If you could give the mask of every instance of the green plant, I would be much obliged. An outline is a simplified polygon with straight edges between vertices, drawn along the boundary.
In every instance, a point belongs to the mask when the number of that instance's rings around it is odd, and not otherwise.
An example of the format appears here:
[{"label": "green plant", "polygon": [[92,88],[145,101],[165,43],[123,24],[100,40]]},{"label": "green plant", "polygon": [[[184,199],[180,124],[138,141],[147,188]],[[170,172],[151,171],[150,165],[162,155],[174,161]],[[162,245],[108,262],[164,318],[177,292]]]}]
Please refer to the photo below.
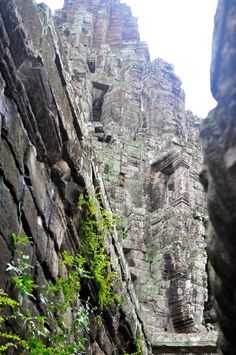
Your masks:
[{"label": "green plant", "polygon": [[[65,250],[62,254],[62,261],[68,268],[68,274],[66,278],[58,277],[56,284],[50,283],[42,289],[41,296],[41,302],[47,306],[48,312],[48,320],[53,320],[54,316],[63,331],[58,333],[55,336],[51,337],[52,342],[55,346],[62,342],[65,342],[72,330],[75,335],[82,330],[89,331],[88,327],[89,321],[89,314],[90,310],[88,304],[82,306],[79,296],[80,288],[81,288],[80,283],[81,278],[88,278],[90,277],[84,267],[85,259],[80,255],[71,256]],[[84,349],[84,343],[87,339],[78,337],[77,338],[74,346],[79,349]],[[68,316],[67,311],[72,308],[72,315],[73,321],[71,326],[68,326],[67,318]],[[73,343],[70,343],[70,348],[72,348]]]},{"label": "green plant", "polygon": [[[31,275],[32,266],[30,262],[30,258],[25,251],[31,242],[27,236],[22,236],[21,210],[19,210],[20,222],[20,230],[18,234],[13,234],[11,237],[14,248],[14,259],[7,266],[7,271],[12,273],[12,280],[18,292],[18,301],[14,301],[0,289],[0,327],[7,321],[14,319],[26,327],[26,338],[22,339],[19,335],[4,331],[0,332],[0,354],[6,352],[10,347],[15,348],[23,355],[29,354],[36,355],[58,355],[83,354],[85,350],[85,344],[87,340],[82,334],[89,331],[89,315],[91,311],[88,303],[82,304],[79,295],[81,287],[81,279],[89,278],[96,280],[99,290],[99,307],[101,312],[108,303],[120,304],[120,300],[114,291],[114,282],[116,274],[112,269],[110,257],[107,251],[106,240],[113,231],[116,222],[114,214],[100,207],[98,201],[86,195],[85,198],[80,200],[79,205],[82,211],[82,254],[70,255],[65,250],[61,256],[61,266],[65,265],[67,269],[67,275],[59,278],[54,282],[48,282],[45,286],[37,285]],[[45,310],[45,314],[34,314],[22,307],[24,301],[35,301],[38,293],[40,300]]]},{"label": "green plant", "polygon": [[[11,319],[15,319],[17,314],[18,314],[19,309],[19,305],[20,306],[18,302],[12,299],[1,289],[0,290],[0,327],[3,322],[8,321]],[[1,344],[0,347],[0,354],[2,354],[6,352],[8,348],[12,347],[17,348],[19,345],[24,349],[28,350],[28,347],[27,342],[17,335],[10,332],[2,331],[0,331],[0,338],[1,340],[5,339],[5,344]]]},{"label": "green plant", "polygon": [[153,262],[155,257],[157,253],[156,254],[156,250],[150,249],[148,249],[147,254],[147,258],[148,262],[152,263]]},{"label": "green plant", "polygon": [[29,238],[26,236],[21,236],[13,233],[12,238],[13,246],[15,247],[16,257],[16,261],[14,260],[10,263],[8,263],[6,271],[12,271],[15,275],[12,279],[17,287],[19,291],[19,295],[22,299],[25,295],[34,299],[33,291],[36,287],[36,285],[32,279],[27,273],[29,269],[33,269],[29,262],[29,255],[24,254],[20,247],[23,245],[29,244]]},{"label": "green plant", "polygon": [[[90,277],[84,267],[85,259],[80,255],[71,256],[65,250],[62,254],[61,263],[67,266],[68,273],[66,278],[59,277],[56,283],[49,282],[46,286],[41,286],[36,284],[28,273],[32,267],[29,262],[29,256],[24,254],[21,248],[27,246],[30,242],[28,237],[23,237],[16,234],[12,234],[12,241],[15,248],[16,261],[7,264],[7,270],[16,275],[11,278],[19,292],[19,301],[12,300],[3,290],[0,290],[0,308],[1,312],[0,321],[0,325],[11,319],[15,319],[26,326],[26,339],[23,339],[16,334],[4,332],[0,332],[0,339],[3,344],[0,348],[0,354],[5,352],[8,348],[13,347],[21,351],[21,354],[44,355],[59,355],[80,354],[84,353],[86,338],[81,336],[82,331],[88,331],[89,319],[89,309],[88,302],[84,307],[79,299],[80,283],[81,278]],[[26,298],[35,300],[34,292],[36,288],[40,289],[40,296],[42,304],[45,304],[48,311],[46,315],[32,315],[30,310],[22,311],[22,303]],[[68,311],[71,311],[71,323],[67,324]],[[75,335],[71,339],[71,334]]]},{"label": "green plant", "polygon": [[21,348],[27,351],[29,351],[29,346],[25,340],[21,339],[22,338],[14,334],[6,332],[0,332],[0,338],[4,338],[7,342],[3,345],[0,345],[0,355],[2,352],[2,354],[6,353],[7,349],[8,349],[11,347],[18,348],[18,346],[21,346]]},{"label": "green plant", "polygon": [[126,353],[123,355],[143,355],[141,344],[141,333],[140,328],[137,333],[137,337],[135,341],[134,339],[135,348],[136,346],[135,352],[130,354]]},{"label": "green plant", "polygon": [[98,299],[99,297],[99,305],[101,310],[109,303],[114,303],[119,304],[120,302],[119,298],[114,291],[114,281],[116,276],[116,272],[112,271],[110,256],[108,255],[106,241],[109,236],[113,233],[116,222],[114,214],[100,206],[98,199],[86,195],[83,199],[80,199],[78,203],[82,211],[82,226],[83,238],[82,243],[85,256],[89,264],[90,276],[96,280],[99,288]]},{"label": "green plant", "polygon": [[7,306],[11,308],[12,309],[14,309],[19,306],[19,303],[16,301],[8,297],[6,293],[1,289],[0,290],[0,307],[5,306]]},{"label": "green plant", "polygon": [[142,354],[141,341],[141,332],[139,328],[137,335],[137,338],[135,342],[136,347],[136,351],[135,355],[137,354],[138,355],[142,355],[143,353]]}]

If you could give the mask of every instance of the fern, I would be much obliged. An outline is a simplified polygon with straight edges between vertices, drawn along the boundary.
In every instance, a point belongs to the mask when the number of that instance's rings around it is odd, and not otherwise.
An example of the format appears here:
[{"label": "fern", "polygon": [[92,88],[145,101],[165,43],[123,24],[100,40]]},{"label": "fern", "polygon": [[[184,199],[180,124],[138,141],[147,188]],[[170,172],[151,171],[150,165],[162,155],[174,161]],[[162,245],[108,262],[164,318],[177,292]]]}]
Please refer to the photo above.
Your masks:
[{"label": "fern", "polygon": [[99,205],[98,201],[91,197],[86,195],[84,198],[79,200],[78,205],[81,207],[82,213],[83,247],[85,255],[89,261],[91,277],[93,277],[97,282],[99,289],[98,297],[101,310],[109,303],[114,303],[119,304],[120,302],[119,298],[114,291],[114,281],[117,273],[111,270],[111,263],[110,258],[107,252],[106,243],[106,239],[113,231],[116,224],[115,215],[109,211],[103,208]]}]

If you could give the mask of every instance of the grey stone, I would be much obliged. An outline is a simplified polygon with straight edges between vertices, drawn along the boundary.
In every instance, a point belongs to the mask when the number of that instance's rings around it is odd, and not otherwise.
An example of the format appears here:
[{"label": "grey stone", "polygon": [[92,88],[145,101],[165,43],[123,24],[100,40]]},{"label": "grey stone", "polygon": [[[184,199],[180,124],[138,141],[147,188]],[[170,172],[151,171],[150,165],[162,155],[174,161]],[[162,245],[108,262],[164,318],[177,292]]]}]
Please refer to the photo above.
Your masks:
[{"label": "grey stone", "polygon": [[[1,1],[0,3],[0,59],[1,157],[8,160],[1,163],[0,235],[4,251],[12,233],[18,233],[20,229],[31,238],[29,253],[33,265],[32,276],[38,283],[55,282],[60,275],[68,275],[67,265],[62,265],[61,250],[73,255],[82,251],[81,226],[81,212],[77,204],[82,193],[95,195],[95,190],[100,192],[99,201],[102,206],[113,211],[123,223],[107,237],[107,251],[117,278],[114,287],[123,302],[120,306],[107,305],[97,322],[96,309],[90,312],[90,327],[87,344],[89,354],[116,354],[137,352],[137,339],[141,338],[141,348],[144,355],[152,353],[150,341],[155,342],[146,333],[146,326],[155,326],[155,331],[169,337],[174,345],[176,333],[181,332],[176,348],[180,354],[183,343],[186,350],[193,351],[192,343],[186,344],[186,332],[193,332],[206,351],[201,335],[206,319],[208,329],[214,327],[209,316],[212,305],[208,304],[207,319],[204,305],[208,297],[206,264],[204,219],[207,212],[204,192],[198,182],[198,173],[203,160],[198,140],[200,119],[184,109],[185,94],[171,64],[159,59],[151,62],[147,45],[140,41],[137,20],[132,16],[130,8],[118,0],[94,0],[88,1],[66,0],[63,9],[57,12],[55,21],[46,5],[35,6],[31,0]],[[88,300],[94,309],[99,308],[99,289],[95,279],[86,278],[81,281],[80,295],[84,301]],[[224,163],[232,174],[234,165],[233,150],[229,147]],[[232,281],[234,274],[226,256],[224,266],[228,272],[228,281]],[[222,219],[230,220],[230,213],[218,209]],[[30,302],[32,310],[40,307],[38,300]],[[68,327],[71,327],[71,310],[68,308]],[[218,295],[225,295],[218,280]],[[1,268],[10,256],[7,250]],[[228,317],[230,309],[222,302]],[[213,254],[217,241],[212,243]],[[217,269],[219,265],[215,262],[213,266]],[[72,338],[74,330],[70,329]],[[221,228],[226,228],[223,222]]]}]

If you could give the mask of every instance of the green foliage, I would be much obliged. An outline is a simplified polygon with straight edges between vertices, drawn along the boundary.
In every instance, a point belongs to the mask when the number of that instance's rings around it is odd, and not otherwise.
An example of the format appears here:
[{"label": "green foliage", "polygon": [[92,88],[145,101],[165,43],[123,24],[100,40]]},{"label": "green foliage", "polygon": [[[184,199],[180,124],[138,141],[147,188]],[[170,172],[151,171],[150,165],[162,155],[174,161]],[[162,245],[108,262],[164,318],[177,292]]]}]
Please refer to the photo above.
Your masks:
[{"label": "green foliage", "polygon": [[137,338],[135,342],[136,347],[136,351],[135,355],[142,355],[143,353],[142,354],[141,341],[141,332],[142,331],[138,330]]},{"label": "green foliage", "polygon": [[123,355],[143,355],[142,349],[141,346],[141,333],[140,328],[137,333],[137,337],[135,341],[134,342],[136,349],[136,351],[135,352],[131,354],[126,353]]},{"label": "green foliage", "polygon": [[0,339],[3,338],[7,341],[6,344],[0,346],[0,353],[4,354],[8,348],[13,347],[17,349],[19,345],[21,348],[25,350],[22,351],[26,351],[28,352],[30,348],[26,341],[22,339],[18,335],[6,332],[0,332]]},{"label": "green foliage", "polygon": [[[19,308],[19,303],[16,301],[12,299],[1,289],[0,290],[0,327],[3,322],[7,320],[17,318],[13,315],[16,313],[17,315]],[[0,340],[3,339],[5,340],[5,344],[0,345],[0,354],[2,354],[6,353],[7,349],[11,347],[17,348],[19,345],[24,349],[28,350],[28,346],[26,341],[22,339],[17,335],[9,332],[4,332],[0,331]]]},{"label": "green foliage", "polygon": [[[20,221],[20,232],[11,236],[14,249],[14,259],[8,264],[6,270],[12,274],[12,280],[18,292],[18,301],[12,299],[0,288],[0,329],[5,321],[15,320],[26,328],[26,338],[24,339],[15,334],[4,331],[0,332],[0,354],[4,354],[9,349],[14,348],[23,355],[29,354],[36,355],[57,355],[84,354],[87,339],[81,336],[84,331],[88,332],[90,308],[88,304],[82,305],[79,296],[81,285],[81,279],[89,278],[95,279],[99,288],[99,307],[101,312],[108,303],[119,303],[119,299],[115,293],[113,284],[116,274],[112,269],[110,258],[107,252],[106,240],[113,232],[116,221],[112,213],[100,207],[98,201],[88,196],[78,202],[82,212],[82,243],[83,255],[77,254],[73,256],[64,251],[61,257],[61,263],[67,267],[67,276],[58,278],[55,283],[49,282],[44,286],[36,284],[31,275],[32,266],[30,262],[30,258],[25,251],[31,240],[26,236],[21,236],[22,227]],[[46,314],[32,314],[30,310],[26,310],[21,306],[36,300],[36,294],[40,295],[40,299]]]},{"label": "green foliage", "polygon": [[21,249],[21,246],[29,244],[29,239],[27,236],[23,236],[16,234],[12,234],[11,238],[15,249],[16,256],[16,261],[13,260],[12,263],[8,263],[6,271],[12,271],[15,275],[12,279],[19,291],[21,299],[23,299],[25,295],[34,299],[33,291],[36,287],[36,286],[32,279],[28,274],[27,271],[32,268],[29,262],[29,255],[25,255]]},{"label": "green foliage", "polygon": [[22,236],[18,234],[13,233],[11,237],[13,244],[15,247],[18,244],[28,244],[29,242],[29,238],[26,236]]},{"label": "green foliage", "polygon": [[153,262],[154,258],[155,257],[157,253],[156,254],[156,250],[150,249],[147,251],[147,259],[151,264]]},{"label": "green foliage", "polygon": [[82,241],[84,253],[89,263],[91,277],[93,277],[97,282],[99,289],[99,305],[101,310],[109,303],[115,303],[119,305],[120,301],[114,290],[114,281],[117,274],[112,270],[110,258],[107,252],[106,240],[114,231],[115,223],[116,225],[115,215],[109,211],[101,207],[96,199],[86,195],[83,199],[80,199],[78,203],[82,211],[82,221],[83,241]]},{"label": "green foliage", "polygon": [[[81,277],[89,277],[87,272],[84,268],[85,259],[80,255],[72,256],[63,251],[61,263],[67,265],[68,274],[66,278],[59,277],[55,284],[49,283],[43,287],[35,284],[28,271],[32,268],[29,262],[30,257],[21,251],[20,246],[29,244],[29,238],[13,234],[12,239],[16,254],[16,261],[7,264],[7,270],[16,275],[11,278],[19,292],[19,300],[18,302],[10,298],[4,291],[0,289],[0,326],[6,321],[13,319],[24,324],[27,328],[27,338],[23,339],[16,334],[4,332],[0,332],[0,341],[4,344],[0,346],[0,354],[6,352],[8,348],[16,348],[21,354],[44,355],[59,355],[80,354],[84,353],[85,347],[84,345],[87,339],[80,336],[82,331],[88,331],[89,317],[89,308],[87,303],[84,307],[79,299],[80,283]],[[34,292],[37,286],[40,290],[40,295],[41,301],[46,307],[47,311],[47,315],[32,315],[30,311],[22,311],[22,303],[26,298],[31,299],[35,299]],[[72,321],[68,324],[68,315]],[[75,334],[74,339],[71,338],[71,334]]]},{"label": "green foliage", "polygon": [[34,290],[36,286],[34,282],[29,275],[25,274],[24,274],[17,276],[13,277],[13,280],[20,291],[21,295],[24,296],[28,296],[34,299],[35,299],[34,295],[33,294],[33,290]]},{"label": "green foliage", "polygon": [[0,290],[0,307],[3,306],[7,306],[11,308],[12,309],[14,309],[19,306],[19,303],[16,301],[8,297],[6,293],[1,289]]},{"label": "green foliage", "polygon": [[67,324],[67,312],[73,304],[73,323],[74,331],[77,331],[79,329],[83,329],[87,330],[89,310],[88,304],[86,308],[82,307],[81,303],[79,299],[79,294],[81,286],[80,283],[81,278],[89,278],[88,272],[84,268],[85,259],[80,255],[73,256],[69,255],[65,250],[62,254],[64,264],[68,266],[68,274],[66,278],[58,277],[56,284],[50,283],[42,289],[41,296],[41,302],[47,306],[49,317],[52,318],[56,315],[58,323],[63,328],[65,335],[68,329]]}]

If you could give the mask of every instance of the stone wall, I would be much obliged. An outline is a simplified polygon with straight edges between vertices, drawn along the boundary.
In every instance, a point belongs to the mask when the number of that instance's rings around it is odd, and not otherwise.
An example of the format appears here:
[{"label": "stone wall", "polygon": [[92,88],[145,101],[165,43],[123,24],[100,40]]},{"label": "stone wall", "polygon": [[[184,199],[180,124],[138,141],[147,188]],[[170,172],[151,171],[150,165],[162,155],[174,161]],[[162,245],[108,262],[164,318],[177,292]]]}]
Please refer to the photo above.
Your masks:
[{"label": "stone wall", "polygon": [[235,299],[236,283],[235,253],[236,249],[235,236],[235,213],[236,209],[235,202],[235,151],[235,108],[235,87],[236,83],[235,58],[236,50],[235,46],[236,22],[236,6],[234,1],[220,1],[218,4],[215,20],[211,74],[211,85],[212,93],[217,101],[217,107],[209,113],[208,117],[204,122],[201,134],[204,148],[204,154],[206,167],[201,174],[202,182],[207,192],[209,214],[211,222],[208,233],[208,253],[212,267],[211,280],[217,304],[217,311],[221,328],[223,334],[219,340],[223,354],[236,354],[236,348],[235,338],[236,330]]},{"label": "stone wall", "polygon": [[[56,279],[68,277],[69,272],[61,257],[62,251],[66,251],[71,255],[82,252],[80,226],[80,212],[76,202],[82,195],[97,188],[103,197],[100,203],[109,210],[109,205],[106,199],[102,184],[99,180],[92,157],[91,142],[88,134],[76,89],[72,87],[67,61],[60,43],[49,9],[41,4],[37,9],[31,0],[10,0],[0,2],[1,21],[0,26],[1,30],[0,80],[1,90],[0,103],[1,133],[0,208],[1,212],[0,227],[1,258],[0,263],[0,287],[12,297],[16,296],[16,290],[11,280],[15,273],[6,271],[8,262],[16,266],[19,257],[11,241],[11,234],[27,235],[31,242],[25,246],[23,251],[30,263],[30,275],[37,286],[34,291],[34,297],[24,297],[23,305],[34,317],[48,314],[40,297],[43,287],[51,282],[55,285]],[[112,257],[112,266],[118,277],[116,288],[121,300],[125,299],[119,307],[107,307],[97,314],[98,302],[98,286],[93,279],[82,280],[80,295],[83,308],[89,300],[90,306],[89,325],[80,336],[88,339],[85,344],[87,352],[95,354],[132,353],[136,351],[137,337],[142,341],[143,354],[148,353],[148,346],[139,312],[139,307],[125,260],[115,232],[109,239],[109,253]],[[1,323],[1,331],[8,329],[24,337],[21,321]],[[65,332],[63,325],[56,322],[49,325],[49,331],[53,333],[58,327]],[[73,340],[73,328],[67,325],[67,331]],[[74,315],[68,310],[67,320],[71,319]],[[99,315],[100,321],[96,320]]]},{"label": "stone wall", "polygon": [[[62,36],[64,48],[68,55],[74,83],[79,93],[86,90],[86,97],[81,97],[82,111],[86,113],[90,131],[94,135],[93,144],[96,155],[96,166],[103,179],[112,208],[125,223],[124,233],[122,244],[138,298],[141,304],[141,312],[146,324],[161,331],[182,332],[197,332],[205,329],[204,310],[208,297],[207,293],[206,252],[204,221],[207,217],[204,193],[198,178],[202,162],[202,155],[199,140],[199,130],[200,120],[189,111],[185,111],[184,103],[185,97],[180,80],[174,73],[173,66],[160,59],[150,62],[148,52],[139,50],[142,44],[131,25],[136,20],[131,17],[130,10],[126,5],[110,1],[97,1],[85,2],[67,1],[62,11],[57,12],[57,23]],[[101,15],[106,28],[98,27],[103,33],[98,36],[97,27]],[[133,34],[132,39],[124,32],[124,23],[126,31]]]},{"label": "stone wall", "polygon": [[[35,316],[48,314],[40,298],[42,287],[51,283],[55,285],[59,279],[69,280],[70,268],[63,262],[62,253],[66,251],[70,255],[84,255],[83,236],[83,212],[77,201],[87,195],[94,196],[98,207],[96,218],[101,220],[101,211],[113,211],[118,219],[117,228],[107,236],[107,253],[110,260],[109,271],[116,271],[116,280],[113,288],[120,300],[99,309],[99,284],[94,278],[82,277],[79,294],[82,310],[89,308],[89,323],[78,335],[86,338],[86,354],[147,354],[164,352],[213,352],[216,348],[216,333],[208,332],[216,325],[208,285],[205,227],[207,216],[204,192],[198,180],[202,159],[199,137],[200,119],[184,108],[185,98],[180,79],[175,75],[173,66],[160,59],[151,62],[147,45],[140,41],[137,20],[132,16],[130,8],[118,0],[67,0],[56,16],[56,25],[48,8],[42,4],[37,6],[30,0],[1,0],[0,5],[0,83],[1,87],[0,116],[1,139],[0,192],[0,241],[3,252],[0,260],[1,286],[12,298],[17,297],[17,289],[12,282],[13,272],[6,271],[8,264],[15,265],[18,255],[11,240],[12,233],[26,235],[31,239],[24,251],[32,267],[30,275],[36,284],[33,297],[26,297],[23,305]],[[25,337],[26,331],[17,322],[6,322],[1,326]],[[73,329],[73,306],[68,312],[67,330],[72,340],[78,336]],[[52,334],[55,329],[65,330],[56,317],[48,329]],[[86,255],[89,264],[92,255]]]}]

